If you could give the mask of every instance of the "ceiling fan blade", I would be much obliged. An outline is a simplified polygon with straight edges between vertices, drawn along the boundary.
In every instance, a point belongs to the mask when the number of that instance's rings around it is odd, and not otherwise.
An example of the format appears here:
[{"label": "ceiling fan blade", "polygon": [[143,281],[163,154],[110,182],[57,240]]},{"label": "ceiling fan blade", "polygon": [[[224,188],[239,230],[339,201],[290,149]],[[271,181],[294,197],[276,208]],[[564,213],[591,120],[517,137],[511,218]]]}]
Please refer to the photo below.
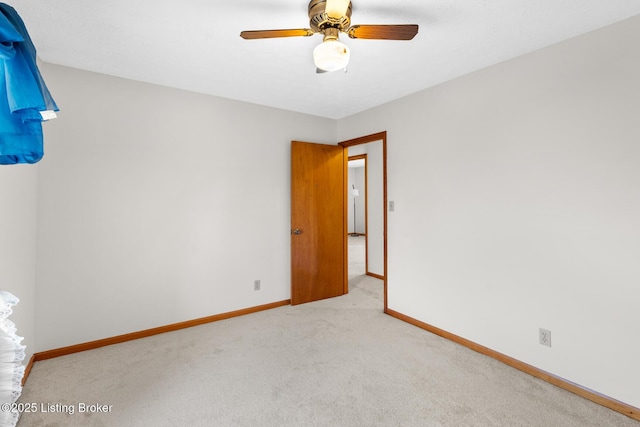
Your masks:
[{"label": "ceiling fan blade", "polygon": [[331,18],[339,19],[346,15],[350,2],[350,0],[326,0],[325,13]]},{"label": "ceiling fan blade", "polygon": [[418,32],[418,25],[412,24],[408,24],[404,25],[355,25],[349,28],[347,33],[351,39],[371,39],[394,40],[411,40]]},{"label": "ceiling fan blade", "polygon": [[273,38],[290,37],[306,37],[311,36],[315,33],[310,29],[280,29],[278,30],[260,30],[242,31],[240,35],[244,39],[250,40],[257,39]]}]

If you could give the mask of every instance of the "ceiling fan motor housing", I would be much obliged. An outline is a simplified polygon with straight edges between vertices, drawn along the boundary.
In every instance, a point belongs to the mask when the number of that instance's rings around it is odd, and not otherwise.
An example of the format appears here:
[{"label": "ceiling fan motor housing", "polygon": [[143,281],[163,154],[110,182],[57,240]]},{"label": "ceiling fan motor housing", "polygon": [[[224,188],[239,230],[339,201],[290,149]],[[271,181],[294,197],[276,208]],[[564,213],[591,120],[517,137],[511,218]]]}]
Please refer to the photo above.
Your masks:
[{"label": "ceiling fan motor housing", "polygon": [[[350,2],[346,14],[340,18],[335,18],[329,17],[325,11],[326,7],[326,0],[311,0],[309,4],[308,13],[311,28],[316,32],[322,33],[326,34],[325,30],[330,28],[337,29],[338,32],[343,31],[349,28],[351,21],[350,21],[352,10],[352,6]],[[337,31],[336,34],[336,39],[337,37]]]}]

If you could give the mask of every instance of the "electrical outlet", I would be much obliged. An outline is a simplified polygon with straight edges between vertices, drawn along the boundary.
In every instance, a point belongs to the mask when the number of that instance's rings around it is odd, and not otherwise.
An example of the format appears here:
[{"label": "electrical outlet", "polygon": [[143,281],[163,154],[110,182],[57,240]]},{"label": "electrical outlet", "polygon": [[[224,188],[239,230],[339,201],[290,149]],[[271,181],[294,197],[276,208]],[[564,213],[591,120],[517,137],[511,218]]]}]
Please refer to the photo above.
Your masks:
[{"label": "electrical outlet", "polygon": [[539,343],[546,346],[551,347],[551,332],[548,330],[541,328],[539,328]]},{"label": "electrical outlet", "polygon": [[255,280],[254,283],[254,291],[259,291],[261,287],[261,283],[260,280]]},{"label": "electrical outlet", "polygon": [[390,212],[394,212],[395,210],[395,203],[396,202],[392,201],[387,202],[389,203],[389,210]]}]

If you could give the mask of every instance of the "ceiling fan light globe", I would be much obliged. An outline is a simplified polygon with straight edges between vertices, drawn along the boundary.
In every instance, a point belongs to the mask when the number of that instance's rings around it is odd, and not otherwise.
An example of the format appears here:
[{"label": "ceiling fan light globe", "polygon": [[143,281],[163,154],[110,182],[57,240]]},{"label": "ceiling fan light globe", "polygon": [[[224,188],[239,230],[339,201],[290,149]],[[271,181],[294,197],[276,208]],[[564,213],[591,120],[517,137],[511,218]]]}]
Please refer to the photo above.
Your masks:
[{"label": "ceiling fan light globe", "polygon": [[349,47],[337,40],[329,40],[324,42],[314,48],[313,55],[316,67],[322,70],[331,72],[346,68],[348,64],[350,56],[350,52]]}]

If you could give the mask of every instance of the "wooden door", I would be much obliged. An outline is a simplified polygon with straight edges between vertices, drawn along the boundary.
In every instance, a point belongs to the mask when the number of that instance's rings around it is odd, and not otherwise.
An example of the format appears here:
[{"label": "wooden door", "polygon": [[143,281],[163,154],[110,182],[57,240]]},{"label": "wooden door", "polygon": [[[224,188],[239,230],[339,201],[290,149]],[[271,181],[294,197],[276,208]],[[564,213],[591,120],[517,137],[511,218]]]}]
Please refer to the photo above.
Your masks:
[{"label": "wooden door", "polygon": [[291,147],[291,265],[292,269],[291,278],[292,287],[291,300],[294,305],[342,295],[348,292],[346,260],[346,186],[347,161],[343,147],[337,146],[293,141]]}]

